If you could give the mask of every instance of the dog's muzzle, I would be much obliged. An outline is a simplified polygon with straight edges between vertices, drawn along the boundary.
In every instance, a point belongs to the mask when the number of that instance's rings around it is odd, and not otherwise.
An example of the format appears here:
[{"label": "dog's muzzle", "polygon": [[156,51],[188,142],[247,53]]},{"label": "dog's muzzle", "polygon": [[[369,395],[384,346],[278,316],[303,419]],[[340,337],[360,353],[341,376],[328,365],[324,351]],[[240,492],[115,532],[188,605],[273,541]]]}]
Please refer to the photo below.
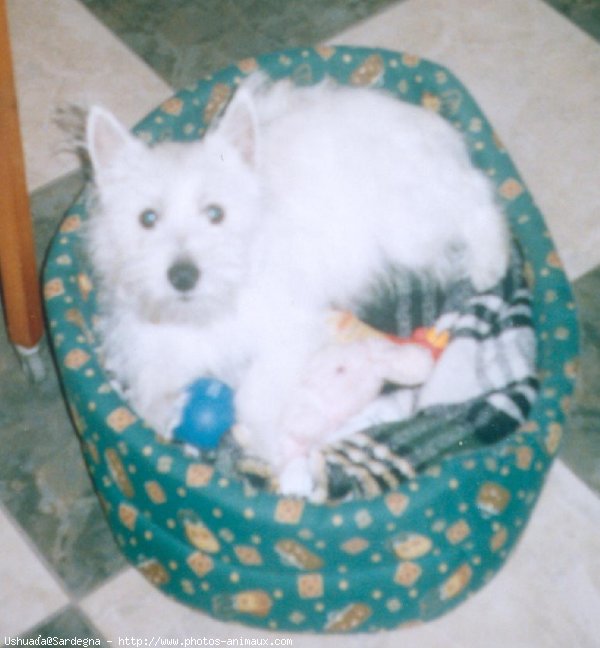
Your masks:
[{"label": "dog's muzzle", "polygon": [[195,287],[200,277],[200,270],[194,263],[186,259],[178,261],[171,266],[167,273],[168,279],[169,281],[175,289],[183,293],[190,291]]}]

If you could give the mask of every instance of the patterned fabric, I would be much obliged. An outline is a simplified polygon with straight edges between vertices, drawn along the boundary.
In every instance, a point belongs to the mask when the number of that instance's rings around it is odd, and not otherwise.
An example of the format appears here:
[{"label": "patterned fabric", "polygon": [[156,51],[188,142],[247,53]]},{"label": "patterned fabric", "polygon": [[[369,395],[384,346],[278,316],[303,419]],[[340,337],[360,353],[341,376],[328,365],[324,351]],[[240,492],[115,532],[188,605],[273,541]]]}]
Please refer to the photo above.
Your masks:
[{"label": "patterned fabric", "polygon": [[[118,545],[129,560],[161,591],[217,617],[274,629],[321,632],[373,631],[440,616],[485,584],[504,563],[526,525],[559,445],[576,372],[577,328],[571,292],[543,220],[504,148],[465,88],[443,67],[402,53],[357,48],[323,47],[285,51],[239,62],[182,91],[154,111],[136,129],[147,141],[196,139],[227,100],[238,81],[259,66],[275,78],[290,77],[299,83],[311,84],[328,75],[343,84],[382,87],[402,99],[439,111],[463,132],[474,160],[493,180],[517,241],[522,249],[532,296],[531,312],[537,350],[539,393],[525,420],[533,383],[520,373],[498,394],[495,374],[485,376],[492,389],[469,405],[432,403],[420,415],[407,444],[403,422],[371,431],[372,442],[384,437],[417,473],[382,493],[323,506],[246,487],[242,480],[226,476],[219,467],[186,455],[181,446],[160,441],[113,389],[94,350],[95,292],[89,269],[78,253],[79,232],[87,216],[85,195],[67,214],[52,243],[44,274],[44,290],[50,331],[65,394],[89,471]],[[494,309],[492,301],[471,301],[473,311],[454,332],[455,342],[469,342]],[[436,408],[444,408],[448,439],[467,440],[458,454],[435,447]],[[517,323],[527,313],[515,299],[497,321]],[[524,420],[513,433],[506,435],[505,419]]]}]

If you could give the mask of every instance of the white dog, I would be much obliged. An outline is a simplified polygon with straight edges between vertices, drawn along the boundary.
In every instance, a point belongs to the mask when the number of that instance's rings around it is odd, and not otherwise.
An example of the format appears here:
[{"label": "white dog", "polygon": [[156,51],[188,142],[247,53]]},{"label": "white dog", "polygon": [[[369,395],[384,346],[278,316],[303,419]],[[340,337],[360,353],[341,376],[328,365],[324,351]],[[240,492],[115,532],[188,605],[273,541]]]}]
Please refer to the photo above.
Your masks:
[{"label": "white dog", "polygon": [[[441,282],[467,276],[477,289],[488,289],[502,277],[508,264],[508,232],[487,178],[472,166],[461,136],[438,115],[370,89],[346,88],[327,83],[300,89],[287,82],[269,84],[255,77],[241,85],[223,115],[199,142],[164,143],[151,148],[131,135],[106,111],[93,107],[87,122],[87,146],[94,170],[97,193],[89,230],[90,255],[100,282],[104,363],[124,386],[134,408],[160,433],[168,435],[177,413],[176,405],[185,387],[203,374],[217,377],[235,388],[239,438],[250,452],[280,471],[286,431],[281,425],[306,361],[325,343],[325,313],[332,308],[351,309],[378,276],[394,265],[434,274]],[[429,354],[415,352],[407,356],[406,383],[422,383],[432,366]]]}]

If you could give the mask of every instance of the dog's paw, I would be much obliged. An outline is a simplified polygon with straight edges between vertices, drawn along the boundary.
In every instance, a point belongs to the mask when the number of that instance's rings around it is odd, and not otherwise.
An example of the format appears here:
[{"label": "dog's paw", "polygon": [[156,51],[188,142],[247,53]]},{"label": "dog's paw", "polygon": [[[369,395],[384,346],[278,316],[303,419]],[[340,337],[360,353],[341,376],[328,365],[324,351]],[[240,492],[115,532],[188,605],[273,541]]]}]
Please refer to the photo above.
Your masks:
[{"label": "dog's paw", "polygon": [[236,423],[231,430],[232,435],[234,439],[241,448],[246,449],[251,446],[252,440],[252,435],[249,427],[242,423]]},{"label": "dog's paw", "polygon": [[310,498],[314,490],[314,481],[312,475],[310,464],[310,460],[304,456],[299,456],[290,460],[284,467],[278,475],[279,491],[282,495],[304,497]]}]

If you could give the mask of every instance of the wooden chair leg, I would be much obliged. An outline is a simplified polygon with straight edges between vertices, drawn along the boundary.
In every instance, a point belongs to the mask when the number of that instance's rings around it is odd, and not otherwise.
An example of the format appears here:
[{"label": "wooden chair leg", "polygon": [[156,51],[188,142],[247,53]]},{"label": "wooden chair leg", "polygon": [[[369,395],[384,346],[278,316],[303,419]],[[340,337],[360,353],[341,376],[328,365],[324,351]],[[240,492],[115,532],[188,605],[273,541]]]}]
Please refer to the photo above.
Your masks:
[{"label": "wooden chair leg", "polygon": [[37,346],[43,334],[43,318],[29,201],[27,189],[14,80],[5,0],[0,0],[0,278],[5,315],[9,339],[16,347],[31,350]]}]

